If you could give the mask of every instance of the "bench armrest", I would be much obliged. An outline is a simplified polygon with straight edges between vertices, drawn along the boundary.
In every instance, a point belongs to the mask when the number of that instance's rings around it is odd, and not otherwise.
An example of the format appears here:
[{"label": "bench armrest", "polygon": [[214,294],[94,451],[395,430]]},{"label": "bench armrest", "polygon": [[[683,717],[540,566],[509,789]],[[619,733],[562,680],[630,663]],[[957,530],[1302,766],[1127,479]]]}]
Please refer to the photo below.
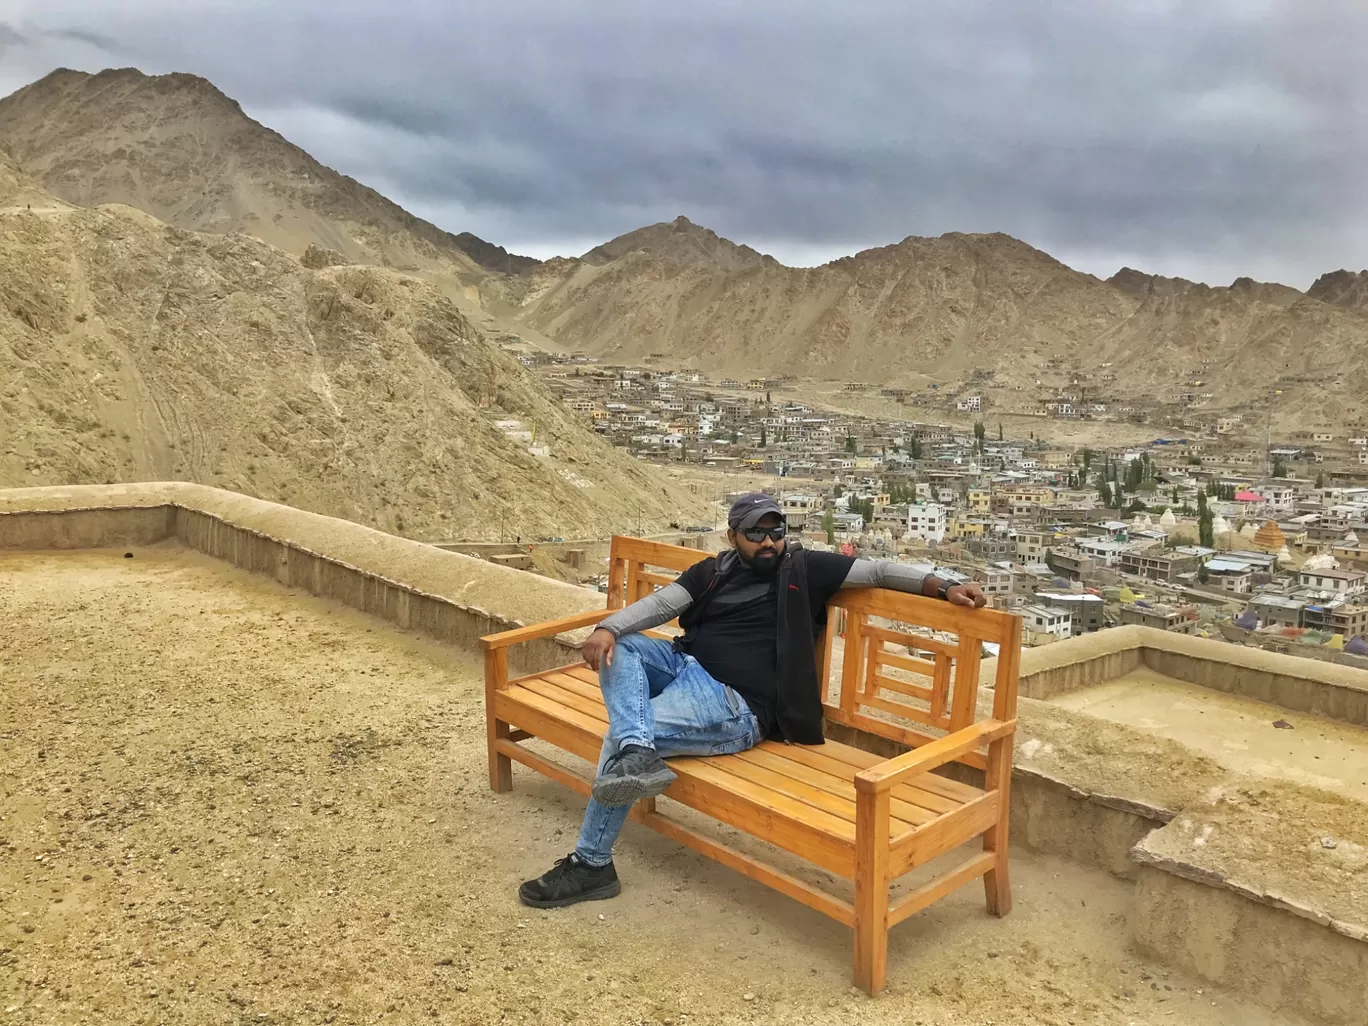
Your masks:
[{"label": "bench armrest", "polygon": [[541,638],[552,637],[563,632],[597,624],[616,610],[602,609],[573,615],[525,627],[481,637],[481,644],[486,652]]},{"label": "bench armrest", "polygon": [[857,773],[853,779],[858,792],[875,794],[886,791],[914,776],[945,764],[977,748],[982,744],[1010,734],[1015,730],[1016,720],[1002,721],[989,719],[975,723],[904,754]]}]

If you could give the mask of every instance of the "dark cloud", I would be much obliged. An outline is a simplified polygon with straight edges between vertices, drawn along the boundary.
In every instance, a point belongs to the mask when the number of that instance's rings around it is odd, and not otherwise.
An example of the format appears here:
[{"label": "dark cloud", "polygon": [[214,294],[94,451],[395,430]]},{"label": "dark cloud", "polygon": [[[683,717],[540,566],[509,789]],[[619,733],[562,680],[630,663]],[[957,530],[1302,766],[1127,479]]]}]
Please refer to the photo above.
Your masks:
[{"label": "dark cloud", "polygon": [[29,41],[25,36],[8,24],[0,21],[0,54],[9,48],[28,46]]},{"label": "dark cloud", "polygon": [[63,27],[45,31],[43,36],[56,41],[66,41],[82,43],[111,54],[122,52],[124,49],[119,42],[110,36],[73,27]]},{"label": "dark cloud", "polygon": [[1327,267],[1368,265],[1368,200],[1358,182],[1368,151],[1368,8],[1319,0],[1139,0],[1102,4],[986,0],[917,4],[891,0],[757,0],[664,5],[612,0],[574,6],[555,0],[508,0],[495,6],[413,2],[149,0],[135,9],[114,0],[46,0],[14,24],[42,46],[22,49],[30,78],[61,62],[91,67],[131,53],[145,71],[186,70],[208,76],[259,118],[331,164],[454,230],[468,230],[512,247],[579,247],[679,212],[760,249],[808,257],[952,230],[1009,232],[1085,269],[1107,274],[1120,262],[1221,282],[1243,273],[1304,285]]}]

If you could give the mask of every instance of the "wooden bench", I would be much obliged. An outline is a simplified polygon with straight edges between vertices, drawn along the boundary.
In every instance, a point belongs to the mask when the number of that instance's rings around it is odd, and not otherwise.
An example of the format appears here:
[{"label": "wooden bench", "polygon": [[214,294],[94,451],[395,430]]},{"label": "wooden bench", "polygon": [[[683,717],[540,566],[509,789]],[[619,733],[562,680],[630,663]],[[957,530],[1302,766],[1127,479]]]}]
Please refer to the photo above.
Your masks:
[{"label": "wooden bench", "polygon": [[[1001,916],[1010,911],[1007,830],[1020,642],[1019,618],[992,609],[968,610],[930,599],[879,589],[841,591],[828,607],[830,622],[818,649],[821,669],[828,682],[827,719],[911,746],[912,750],[889,760],[831,740],[819,747],[766,742],[737,755],[670,759],[678,778],[665,796],[854,882],[854,904],[688,827],[657,809],[654,798],[636,803],[632,818],[851,927],[855,934],[854,983],[872,995],[885,986],[888,929],[973,879],[983,877],[989,912]],[[511,761],[517,761],[587,796],[591,780],[525,747],[521,742],[534,736],[595,764],[608,724],[595,673],[582,662],[508,679],[509,646],[596,624],[612,612],[664,585],[707,553],[675,546],[616,536],[612,542],[607,609],[484,637],[490,785],[496,793],[511,790]],[[982,839],[978,849],[943,873],[890,902],[891,882],[954,848]],[[977,720],[981,646],[984,641],[1000,645],[990,719]],[[974,786],[931,772],[954,760],[983,771],[983,786]],[[956,635],[955,641],[917,635],[878,623],[923,626]],[[844,632],[843,654],[835,661],[836,636]]]}]

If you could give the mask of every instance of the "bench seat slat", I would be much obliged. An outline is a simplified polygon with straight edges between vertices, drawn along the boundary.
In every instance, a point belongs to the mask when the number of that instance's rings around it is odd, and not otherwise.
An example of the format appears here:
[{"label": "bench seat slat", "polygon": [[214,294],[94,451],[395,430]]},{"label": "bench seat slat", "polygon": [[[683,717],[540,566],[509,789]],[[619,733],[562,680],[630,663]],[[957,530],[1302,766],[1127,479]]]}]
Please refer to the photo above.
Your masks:
[{"label": "bench seat slat", "polygon": [[[770,769],[751,760],[738,759],[733,754],[724,756],[702,757],[701,761],[771,790],[776,793],[791,797],[850,822],[855,823],[855,808],[853,800],[847,801],[825,788]],[[890,838],[915,828],[916,823],[891,817],[891,824],[901,824],[901,828],[891,825]]]},{"label": "bench seat slat", "polygon": [[556,682],[544,678],[525,681],[519,686],[579,712],[594,719],[602,724],[601,730],[605,728],[608,722],[606,709],[602,703],[586,698],[567,689]]},{"label": "bench seat slat", "polygon": [[[855,774],[860,770],[885,760],[830,740],[820,747],[797,746],[767,741],[756,747],[786,758],[840,776],[853,782]],[[963,803],[955,799],[950,799],[934,790],[923,788],[919,777],[918,782],[901,785],[893,790],[893,797],[922,808],[932,817],[951,811]],[[867,761],[860,756],[869,756]]]},{"label": "bench seat slat", "polygon": [[[856,794],[853,782],[853,772],[840,775],[828,773],[793,760],[781,758],[774,753],[757,747],[730,757],[741,761],[752,762],[827,790],[849,802],[853,811]],[[917,825],[929,822],[935,816],[926,809],[896,798],[892,800],[891,810],[893,817]]]}]

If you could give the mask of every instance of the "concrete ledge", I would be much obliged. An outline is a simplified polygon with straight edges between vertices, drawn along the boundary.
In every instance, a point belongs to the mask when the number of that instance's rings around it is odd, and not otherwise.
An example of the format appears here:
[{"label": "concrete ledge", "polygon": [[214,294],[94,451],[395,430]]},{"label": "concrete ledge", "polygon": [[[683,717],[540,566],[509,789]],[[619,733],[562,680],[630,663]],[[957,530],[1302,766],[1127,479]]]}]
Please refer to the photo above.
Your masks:
[{"label": "concrete ledge", "polygon": [[154,544],[174,535],[175,511],[174,505],[130,505],[121,507],[77,507],[59,512],[38,510],[0,509],[0,549],[75,549]]},{"label": "concrete ledge", "polygon": [[[1368,671],[1135,625],[1128,625],[1022,652],[1019,689],[1022,697],[1045,700],[1126,674],[1143,665],[1168,676],[1200,686],[1278,705],[1291,711],[1315,714],[1368,727]],[[997,660],[985,660],[980,682],[990,684]]]},{"label": "concrete ledge", "polygon": [[[234,565],[380,617],[403,628],[416,630],[449,644],[475,649],[479,636],[605,606],[604,595],[393,536],[360,525],[200,485],[173,482],[135,485],[81,486],[0,491],[0,548],[51,549],[145,545],[170,539]],[[564,636],[520,646],[511,653],[512,666],[524,673],[573,660],[576,653],[572,639]]]},{"label": "concrete ledge", "polygon": [[1164,961],[1219,984],[1242,991],[1269,1007],[1292,1009],[1341,1026],[1364,1026],[1368,1021],[1368,946],[1322,925],[1225,888],[1208,878],[1198,881],[1152,864],[1140,867],[1131,922],[1137,947]]}]

